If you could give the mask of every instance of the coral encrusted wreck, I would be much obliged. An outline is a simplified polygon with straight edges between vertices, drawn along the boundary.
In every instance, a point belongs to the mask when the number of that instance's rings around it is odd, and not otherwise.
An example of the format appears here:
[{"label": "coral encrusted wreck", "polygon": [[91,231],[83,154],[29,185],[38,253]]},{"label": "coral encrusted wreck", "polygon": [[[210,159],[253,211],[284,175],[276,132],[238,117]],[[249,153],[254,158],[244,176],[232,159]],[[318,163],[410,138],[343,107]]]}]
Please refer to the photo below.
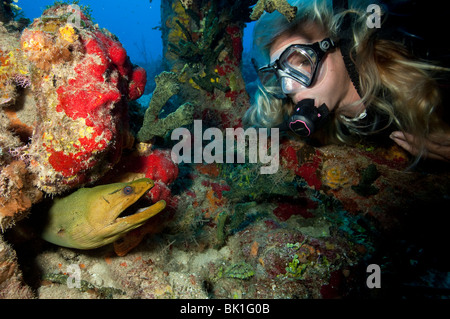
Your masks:
[{"label": "coral encrusted wreck", "polygon": [[[29,72],[25,75],[31,82],[31,87],[28,93],[35,105],[33,118],[27,117],[22,125],[31,126],[34,130],[29,147],[25,153],[30,163],[30,170],[38,176],[37,187],[48,193],[59,193],[85,183],[95,181],[114,165],[120,157],[122,149],[131,140],[127,134],[127,101],[139,98],[145,87],[146,75],[144,70],[131,64],[125,50],[117,39],[105,29],[101,30],[80,12],[68,5],[59,5],[46,10],[41,18],[35,20],[21,35],[20,46],[27,64],[24,68]],[[25,117],[20,114],[26,107],[17,110],[13,116],[19,120]],[[79,15],[79,20],[69,21],[74,15]]]},{"label": "coral encrusted wreck", "polygon": [[265,10],[266,12],[271,13],[276,10],[283,14],[289,22],[293,21],[296,15],[297,7],[291,5],[285,0],[259,0],[253,9],[252,13],[250,17],[253,20],[258,20]]},{"label": "coral encrusted wreck", "polygon": [[2,228],[9,227],[3,217],[25,212],[46,193],[53,195],[62,193],[96,181],[112,168],[120,159],[123,149],[132,146],[134,139],[128,129],[128,102],[142,96],[146,83],[146,71],[131,63],[126,51],[116,37],[105,29],[101,29],[85,16],[78,6],[55,4],[21,32],[8,31],[8,26],[0,24],[0,181],[0,224]]}]

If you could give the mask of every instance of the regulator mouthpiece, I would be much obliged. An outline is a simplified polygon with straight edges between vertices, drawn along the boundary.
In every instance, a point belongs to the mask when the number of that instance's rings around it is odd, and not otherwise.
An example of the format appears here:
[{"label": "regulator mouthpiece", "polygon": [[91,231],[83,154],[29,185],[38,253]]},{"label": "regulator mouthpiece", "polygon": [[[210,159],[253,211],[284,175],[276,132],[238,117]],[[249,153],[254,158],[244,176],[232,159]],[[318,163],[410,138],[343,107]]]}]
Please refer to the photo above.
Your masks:
[{"label": "regulator mouthpiece", "polygon": [[303,137],[307,137],[314,133],[314,131],[322,126],[326,119],[329,114],[329,111],[325,103],[320,106],[317,109],[314,105],[314,99],[304,99],[299,102],[295,107],[294,112],[289,118],[286,124],[293,132],[299,136]]}]

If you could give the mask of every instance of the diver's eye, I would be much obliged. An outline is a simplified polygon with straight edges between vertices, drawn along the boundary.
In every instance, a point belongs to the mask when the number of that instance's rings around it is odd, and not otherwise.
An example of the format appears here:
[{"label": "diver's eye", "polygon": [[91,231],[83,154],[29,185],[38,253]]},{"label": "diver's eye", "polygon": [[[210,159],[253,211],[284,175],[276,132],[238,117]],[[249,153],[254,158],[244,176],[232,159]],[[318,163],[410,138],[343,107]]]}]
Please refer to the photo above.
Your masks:
[{"label": "diver's eye", "polygon": [[129,186],[127,186],[123,188],[123,192],[125,195],[129,195],[133,193],[134,193],[134,191],[133,187]]}]

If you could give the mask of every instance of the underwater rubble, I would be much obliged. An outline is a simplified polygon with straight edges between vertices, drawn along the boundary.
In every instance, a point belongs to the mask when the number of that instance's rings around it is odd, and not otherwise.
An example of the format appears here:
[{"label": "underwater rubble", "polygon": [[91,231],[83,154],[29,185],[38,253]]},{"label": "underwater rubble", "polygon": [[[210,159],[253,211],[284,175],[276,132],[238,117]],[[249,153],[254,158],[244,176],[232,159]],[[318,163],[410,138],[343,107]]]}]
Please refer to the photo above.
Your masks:
[{"label": "underwater rubble", "polygon": [[[240,71],[242,28],[233,8],[214,7],[214,3],[199,7],[197,2],[176,0],[166,2],[167,52],[170,68],[155,78],[156,88],[147,104],[142,107],[136,101],[143,94],[146,82],[145,70],[132,64],[118,39],[108,31],[97,26],[81,12],[81,25],[76,27],[66,22],[72,12],[63,4],[52,7],[21,32],[8,30],[0,23],[0,87],[0,278],[0,298],[77,299],[279,299],[449,297],[445,247],[448,242],[446,208],[450,203],[450,172],[446,164],[424,163],[410,169],[410,156],[394,144],[381,146],[361,143],[355,146],[333,145],[318,147],[284,137],[280,142],[280,168],[273,174],[261,174],[259,163],[176,163],[171,155],[170,131],[180,126],[191,128],[190,123],[197,117],[214,127],[220,118],[223,127],[237,127],[249,100]],[[154,186],[142,199],[144,207],[164,199],[167,208],[112,244],[90,250],[60,247],[42,240],[36,226],[55,197],[63,197],[82,187],[132,181],[142,178],[154,180]],[[367,265],[378,264],[382,270],[382,289],[369,289]],[[219,10],[233,22],[225,31],[200,29],[213,24],[215,10]],[[287,15],[286,1],[259,0],[255,9],[268,11],[280,3]],[[181,106],[164,118],[160,112],[171,102]],[[202,65],[196,61],[212,43],[215,47]]]}]

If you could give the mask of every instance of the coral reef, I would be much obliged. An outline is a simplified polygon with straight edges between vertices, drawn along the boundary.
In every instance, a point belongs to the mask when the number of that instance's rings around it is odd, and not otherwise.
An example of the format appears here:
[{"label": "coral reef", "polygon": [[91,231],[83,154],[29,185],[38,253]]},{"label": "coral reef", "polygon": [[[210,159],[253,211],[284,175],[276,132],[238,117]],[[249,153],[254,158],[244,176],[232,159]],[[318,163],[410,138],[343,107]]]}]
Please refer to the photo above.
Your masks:
[{"label": "coral reef", "polygon": [[43,193],[34,186],[37,177],[33,175],[27,170],[24,162],[16,160],[1,168],[0,173],[0,230],[4,231],[26,216],[33,204],[37,203],[43,198]]},{"label": "coral reef", "polygon": [[180,1],[185,9],[189,9],[192,5],[194,0],[180,0]]},{"label": "coral reef", "polygon": [[246,2],[236,1],[231,5],[226,2],[218,1],[198,2],[186,9],[179,0],[166,1],[162,6],[164,23],[163,27],[164,49],[164,58],[171,71],[177,74],[182,89],[180,95],[185,101],[196,101],[195,118],[200,118],[217,127],[235,127],[241,125],[240,121],[249,104],[249,97],[246,91],[240,68],[242,57],[242,42]]},{"label": "coral reef", "polygon": [[88,19],[80,12],[83,28],[66,23],[67,15],[67,6],[56,6],[44,12],[44,15],[23,32],[21,39],[22,48],[31,64],[35,66],[40,77],[33,76],[33,86],[36,90],[36,102],[40,117],[28,151],[31,162],[31,170],[39,176],[38,187],[48,193],[60,193],[66,190],[98,179],[120,159],[121,151],[128,143],[126,136],[127,100],[122,99],[124,95],[131,99],[139,97],[138,90],[142,94],[146,79],[141,68],[132,67],[125,50],[113,35],[96,29]]},{"label": "coral reef", "polygon": [[156,86],[149,104],[144,116],[143,124],[137,135],[138,140],[142,142],[148,142],[155,136],[159,136],[164,137],[169,132],[176,128],[192,123],[194,108],[189,102],[182,105],[174,112],[163,119],[159,119],[159,115],[162,108],[170,98],[178,93],[180,89],[175,73],[165,71],[155,78]]},{"label": "coral reef", "polygon": [[283,14],[289,22],[293,21],[296,15],[297,7],[291,5],[285,0],[258,0],[257,4],[254,7],[250,17],[253,20],[258,20],[265,10],[266,12],[271,13],[276,10]]},{"label": "coral reef", "polygon": [[[195,42],[191,33],[184,24],[183,24],[178,20],[175,21],[183,33],[184,37],[180,39],[178,44],[169,43],[169,49],[180,59],[188,63],[200,63],[202,59],[206,60],[202,63],[208,64],[216,60],[218,56],[224,47],[223,44],[215,48],[219,35],[223,31],[219,28],[218,17],[214,13],[215,3],[211,3],[212,8],[206,12],[204,20],[203,33]],[[200,22],[200,18],[191,11],[186,11],[190,18],[198,24]]]},{"label": "coral reef", "polygon": [[7,0],[9,1],[4,1],[1,3],[0,4],[0,22],[1,22],[5,23],[10,21],[13,17],[14,16],[12,8],[12,0]]},{"label": "coral reef", "polygon": [[11,124],[8,118],[5,114],[0,112],[0,230],[3,231],[14,225],[18,221],[27,215],[32,205],[40,201],[44,193],[35,187],[37,177],[31,173],[27,168],[28,161],[24,157],[22,153],[23,149],[19,136],[12,133],[9,129]]},{"label": "coral reef", "polygon": [[0,235],[0,299],[12,299],[33,298],[33,294],[31,290],[28,286],[24,284],[23,280],[23,276],[20,270],[16,254],[12,247],[6,243],[3,239],[2,235]]},{"label": "coral reef", "polygon": [[275,174],[267,174],[263,175],[259,173],[261,165],[248,163],[243,165],[229,164],[221,164],[221,177],[225,179],[230,187],[230,191],[225,192],[225,197],[232,199],[238,199],[247,198],[253,200],[260,200],[272,196],[296,196],[298,193],[296,187],[296,183],[294,179],[294,175],[289,170],[279,169]]},{"label": "coral reef", "polygon": [[[223,276],[227,278],[249,279],[250,278],[254,275],[254,271],[252,266],[244,262],[243,262],[231,265],[224,270],[223,272]],[[221,276],[220,274],[219,277]]]},{"label": "coral reef", "polygon": [[292,260],[288,263],[288,267],[285,268],[286,272],[287,273],[278,275],[279,277],[284,278],[302,279],[308,267],[329,267],[328,262],[326,256],[321,256],[321,252],[313,246],[309,245],[305,243],[306,239],[301,243],[298,242],[294,244],[290,243],[286,243],[286,247],[294,250]]},{"label": "coral reef", "polygon": [[[79,10],[66,4],[57,4],[45,11],[43,15],[24,30],[20,35],[0,29],[0,32],[8,34],[1,41],[1,52],[0,85],[3,89],[0,101],[10,122],[8,130],[19,135],[25,148],[20,148],[21,158],[26,158],[28,170],[38,177],[33,181],[39,189],[48,193],[57,194],[97,180],[109,170],[120,158],[122,149],[129,146],[132,139],[127,126],[127,101],[139,98],[144,90],[146,79],[145,70],[131,64],[125,50],[115,36],[105,30],[101,30],[96,26]],[[20,100],[16,100],[19,87],[25,88]],[[79,21],[73,24],[72,17],[77,16]]]},{"label": "coral reef", "polygon": [[293,172],[304,180],[309,186],[313,187],[317,190],[321,189],[322,183],[321,175],[323,164],[323,155],[320,150],[312,148],[302,143],[296,143],[286,140],[281,141],[280,152],[280,158],[282,166]]},{"label": "coral reef", "polygon": [[352,185],[352,189],[357,193],[362,196],[368,196],[377,194],[379,191],[379,189],[372,185],[380,175],[380,174],[377,169],[375,164],[370,164],[362,173],[360,181],[358,185]]},{"label": "coral reef", "polygon": [[323,175],[322,177],[323,185],[330,187],[332,189],[338,189],[342,187],[346,187],[350,182],[350,172],[346,171],[342,164],[338,161],[334,160],[329,160],[324,163],[323,168]]},{"label": "coral reef", "polygon": [[25,87],[30,85],[29,78],[28,66],[21,53],[20,48],[20,44],[18,41],[20,34],[18,31],[14,32],[9,32],[3,24],[0,24],[0,108],[14,104],[15,101],[18,95],[17,90],[17,86]]}]

